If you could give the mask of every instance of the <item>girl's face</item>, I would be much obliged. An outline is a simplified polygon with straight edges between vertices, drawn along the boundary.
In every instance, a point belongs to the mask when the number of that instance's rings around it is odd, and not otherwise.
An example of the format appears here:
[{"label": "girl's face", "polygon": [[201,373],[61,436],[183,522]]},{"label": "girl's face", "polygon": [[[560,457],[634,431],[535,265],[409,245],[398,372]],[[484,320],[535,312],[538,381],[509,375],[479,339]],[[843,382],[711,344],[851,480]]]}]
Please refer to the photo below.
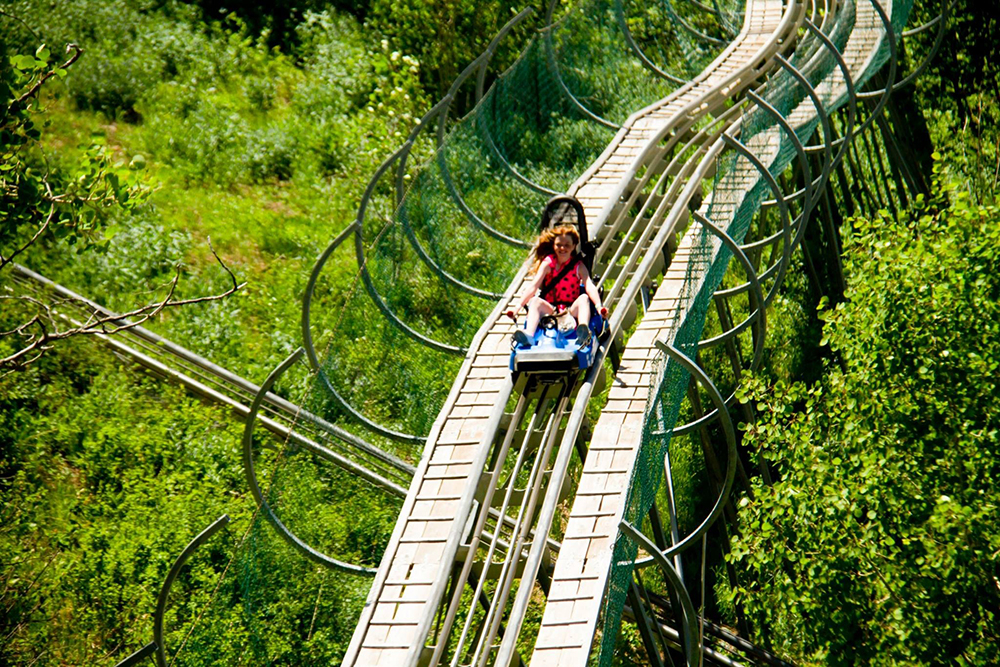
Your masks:
[{"label": "girl's face", "polygon": [[557,237],[554,241],[554,250],[558,261],[562,263],[570,259],[575,249],[576,244],[572,236],[568,234],[564,234]]}]

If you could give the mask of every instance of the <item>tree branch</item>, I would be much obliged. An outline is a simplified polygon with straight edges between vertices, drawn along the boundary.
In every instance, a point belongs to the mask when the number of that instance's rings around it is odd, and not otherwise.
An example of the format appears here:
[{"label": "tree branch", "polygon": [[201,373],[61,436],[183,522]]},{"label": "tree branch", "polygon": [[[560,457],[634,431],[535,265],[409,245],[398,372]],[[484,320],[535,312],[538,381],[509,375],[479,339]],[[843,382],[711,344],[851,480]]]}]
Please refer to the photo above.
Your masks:
[{"label": "tree branch", "polygon": [[36,41],[41,42],[41,39],[37,32],[25,21],[19,17],[15,15],[0,9],[0,16],[4,16],[8,18],[12,19],[22,24],[23,27],[28,30]]},{"label": "tree branch", "polygon": [[221,300],[228,297],[244,287],[246,283],[239,283],[235,275],[216,252],[209,238],[209,247],[217,262],[228,275],[231,282],[230,287],[221,293],[185,299],[175,299],[174,295],[182,273],[178,267],[163,298],[157,301],[122,314],[102,313],[87,306],[90,311],[88,319],[82,323],[73,322],[68,316],[62,316],[73,324],[71,328],[59,330],[56,325],[56,317],[51,305],[31,296],[26,295],[6,296],[0,295],[0,300],[14,300],[30,303],[37,311],[31,318],[13,329],[0,333],[0,337],[19,336],[25,340],[22,348],[4,358],[0,358],[0,369],[11,369],[5,375],[29,365],[35,361],[57,341],[76,336],[91,335],[113,335],[139,326],[155,317],[165,309]]},{"label": "tree branch", "polygon": [[83,54],[83,49],[74,43],[69,43],[66,48],[66,52],[74,51],[70,58],[59,67],[51,70],[44,75],[34,86],[19,97],[11,106],[22,104],[28,99],[35,96],[46,81],[57,73],[58,69],[66,69],[74,63]]}]

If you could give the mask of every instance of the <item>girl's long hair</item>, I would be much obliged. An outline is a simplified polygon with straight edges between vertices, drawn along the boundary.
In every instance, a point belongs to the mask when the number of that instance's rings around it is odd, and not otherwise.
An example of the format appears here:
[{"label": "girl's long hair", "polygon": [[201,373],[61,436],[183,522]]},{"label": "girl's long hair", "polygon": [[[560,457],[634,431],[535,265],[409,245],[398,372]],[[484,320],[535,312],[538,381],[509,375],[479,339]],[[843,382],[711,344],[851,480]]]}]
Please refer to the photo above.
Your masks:
[{"label": "girl's long hair", "polygon": [[538,237],[530,255],[533,259],[533,265],[531,270],[531,274],[536,274],[545,258],[555,253],[554,248],[554,242],[557,237],[564,235],[570,236],[573,240],[574,244],[574,254],[579,253],[580,241],[579,231],[573,226],[563,225],[544,230]]}]

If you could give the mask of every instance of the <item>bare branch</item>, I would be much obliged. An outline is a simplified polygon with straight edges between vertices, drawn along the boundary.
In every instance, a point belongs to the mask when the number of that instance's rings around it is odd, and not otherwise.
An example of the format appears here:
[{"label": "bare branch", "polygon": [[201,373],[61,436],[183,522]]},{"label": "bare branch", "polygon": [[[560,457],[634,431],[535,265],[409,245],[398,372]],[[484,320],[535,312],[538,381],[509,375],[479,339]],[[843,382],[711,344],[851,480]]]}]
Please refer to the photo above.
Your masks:
[{"label": "bare branch", "polygon": [[29,31],[35,40],[40,42],[41,39],[37,32],[25,21],[19,17],[13,14],[7,12],[0,8],[0,15],[1,15],[14,20],[22,24],[23,27]]},{"label": "bare branch", "polygon": [[51,348],[51,343],[71,337],[85,335],[112,335],[138,327],[168,308],[217,301],[228,297],[244,287],[246,283],[239,283],[235,275],[216,252],[209,238],[209,246],[217,262],[229,276],[232,285],[221,293],[186,299],[175,299],[174,295],[180,279],[181,271],[178,267],[163,298],[157,301],[122,314],[102,313],[88,306],[89,318],[83,323],[75,322],[68,317],[63,317],[74,326],[60,331],[56,326],[52,305],[27,295],[7,296],[0,295],[0,300],[17,300],[29,303],[37,309],[35,315],[14,329],[0,333],[0,337],[19,336],[26,339],[24,347],[5,358],[0,358],[0,368],[10,368],[14,370],[25,367],[39,358],[43,352]]}]

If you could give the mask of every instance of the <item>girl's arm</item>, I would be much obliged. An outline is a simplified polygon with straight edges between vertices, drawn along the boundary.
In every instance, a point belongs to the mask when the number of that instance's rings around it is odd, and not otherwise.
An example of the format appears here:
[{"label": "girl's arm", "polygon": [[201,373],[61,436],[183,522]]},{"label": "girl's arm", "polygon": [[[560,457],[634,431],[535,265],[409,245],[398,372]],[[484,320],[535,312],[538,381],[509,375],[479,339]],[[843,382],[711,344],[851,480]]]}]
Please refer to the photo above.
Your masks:
[{"label": "girl's arm", "polygon": [[539,268],[535,276],[513,309],[507,311],[506,315],[512,319],[516,320],[516,316],[520,311],[537,293],[551,269],[548,261],[544,261]]},{"label": "girl's arm", "polygon": [[579,270],[584,281],[585,291],[588,296],[602,317],[606,319],[608,314],[607,309],[603,307],[600,293],[596,285],[592,279],[585,265],[581,262],[579,265]]}]

